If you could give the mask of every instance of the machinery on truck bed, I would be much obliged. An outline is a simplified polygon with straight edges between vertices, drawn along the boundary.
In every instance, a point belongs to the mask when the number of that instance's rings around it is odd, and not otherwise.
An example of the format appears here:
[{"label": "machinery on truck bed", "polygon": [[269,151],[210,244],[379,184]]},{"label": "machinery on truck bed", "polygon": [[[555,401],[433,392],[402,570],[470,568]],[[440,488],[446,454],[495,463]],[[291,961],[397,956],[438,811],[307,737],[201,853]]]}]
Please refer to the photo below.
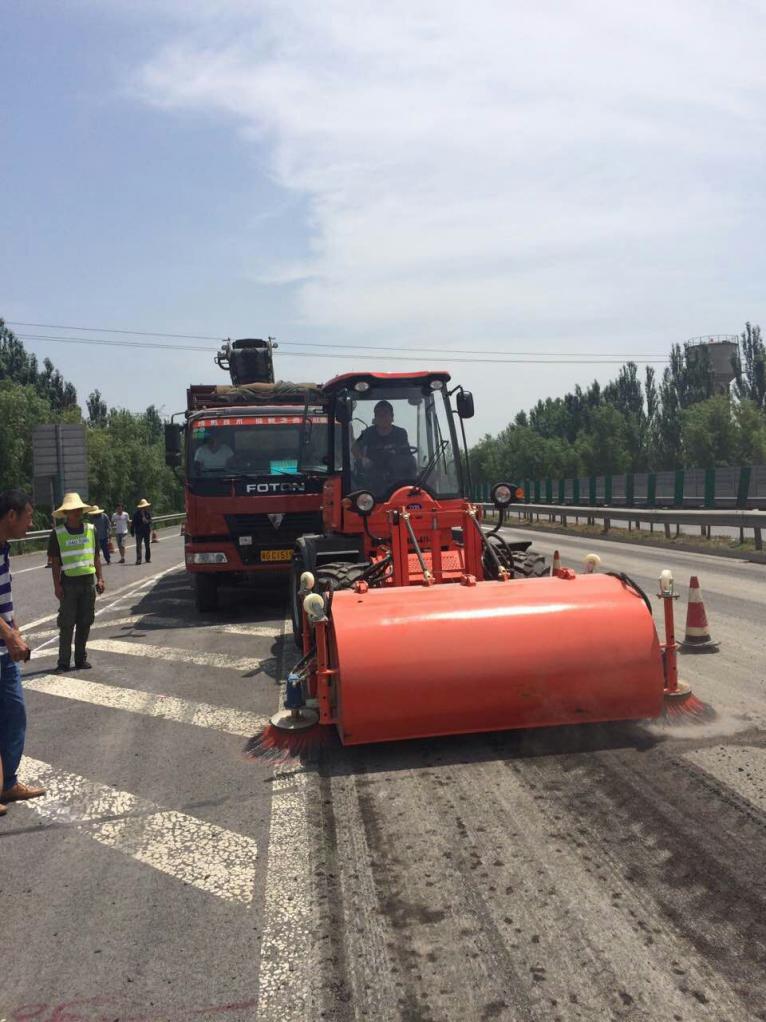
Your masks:
[{"label": "machinery on truck bed", "polygon": [[323,418],[306,414],[299,470],[323,479],[322,529],[303,536],[296,543],[292,577],[294,630],[303,655],[286,681],[285,710],[274,716],[263,743],[300,742],[302,729],[335,725],[344,745],[479,731],[658,717],[663,709],[664,656],[644,593],[626,576],[575,573],[567,568],[551,574],[542,559],[529,551],[529,544],[508,544],[500,534],[504,509],[524,494],[511,483],[499,483],[492,492],[501,520],[491,533],[481,527],[481,509],[468,500],[467,457],[462,420],[473,415],[473,397],[459,387],[450,390],[446,371],[405,374],[352,373],[337,377],[322,387]]},{"label": "machinery on truck bed", "polygon": [[[272,340],[242,339],[225,343],[214,361],[231,374],[231,386],[193,385],[188,388],[184,426],[173,424],[166,427],[166,462],[178,466],[184,458],[185,521],[185,562],[194,582],[196,607],[200,611],[215,610],[221,586],[259,583],[265,576],[288,573],[296,538],[321,526],[321,479],[298,471],[298,458],[305,414],[314,417],[318,439],[326,416],[321,404],[312,404],[313,384],[274,383]],[[182,455],[181,432],[185,439]]]}]

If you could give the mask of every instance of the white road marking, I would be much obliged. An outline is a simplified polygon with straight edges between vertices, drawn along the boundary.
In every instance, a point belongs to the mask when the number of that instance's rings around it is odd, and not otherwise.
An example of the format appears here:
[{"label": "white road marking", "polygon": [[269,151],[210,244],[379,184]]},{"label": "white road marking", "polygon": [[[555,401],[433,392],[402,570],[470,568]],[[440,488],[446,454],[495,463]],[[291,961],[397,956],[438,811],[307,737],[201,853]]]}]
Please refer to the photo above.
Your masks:
[{"label": "white road marking", "polygon": [[[295,762],[275,767],[272,791],[272,804],[265,887],[264,926],[260,950],[259,985],[257,1020],[301,1021],[312,1016],[310,1001],[314,963],[310,952],[312,924],[311,867],[308,825],[308,803],[311,781],[306,773],[296,771]],[[283,623],[282,635],[289,626],[289,619]]]},{"label": "white road marking", "polygon": [[[108,620],[96,620],[91,628],[117,628],[121,627],[178,629],[190,627],[189,620],[181,617],[174,618],[161,615],[151,611]],[[276,639],[279,633],[273,624],[269,625],[243,623],[239,625],[233,624],[215,624],[195,622],[193,626],[197,631],[238,635],[253,637],[271,637]],[[25,637],[29,639],[41,639],[59,635],[58,628],[31,632],[25,630]]]},{"label": "white road marking", "polygon": [[16,570],[12,572],[13,576],[19,575],[25,573],[36,570],[39,570],[46,567],[46,564],[43,564],[35,566]]},{"label": "white road marking", "polygon": [[97,639],[88,641],[88,650],[97,650],[122,655],[137,656],[151,659],[190,664],[218,669],[228,669],[243,672],[254,671],[260,668],[262,660],[258,658],[237,658],[221,653],[199,653],[141,642],[105,639]]},{"label": "white road marking", "polygon": [[120,687],[63,675],[45,675],[26,679],[24,689],[40,693],[163,719],[245,737],[252,737],[269,723],[266,717],[228,707],[181,699],[173,696]]},{"label": "white road marking", "polygon": [[[135,580],[127,585],[108,593],[111,596],[116,596],[121,593],[125,593],[129,590],[136,592],[162,577],[184,566],[185,562],[181,561],[171,567],[140,580]],[[20,622],[22,634],[30,631],[39,625],[47,623],[56,619],[58,615],[58,611],[28,622]],[[104,613],[120,601],[116,601],[96,611],[97,615]]]},{"label": "white road marking", "polygon": [[766,749],[755,746],[722,745],[686,753],[684,757],[729,787],[761,812],[766,812]]},{"label": "white road marking", "polygon": [[253,839],[174,810],[169,810],[124,791],[119,791],[75,774],[57,770],[47,763],[24,757],[21,774],[25,783],[42,784],[47,790],[47,796],[21,804],[44,819],[73,824],[85,835],[165,874],[222,899],[247,905],[252,901],[256,871],[257,847]]}]

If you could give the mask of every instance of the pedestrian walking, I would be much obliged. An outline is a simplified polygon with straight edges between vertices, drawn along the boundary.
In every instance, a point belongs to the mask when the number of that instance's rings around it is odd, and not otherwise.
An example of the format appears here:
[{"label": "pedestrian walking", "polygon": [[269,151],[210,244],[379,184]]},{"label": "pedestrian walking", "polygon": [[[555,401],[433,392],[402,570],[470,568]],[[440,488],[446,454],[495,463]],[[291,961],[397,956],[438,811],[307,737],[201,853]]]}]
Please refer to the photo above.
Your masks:
[{"label": "pedestrian walking", "polygon": [[151,504],[143,497],[138,503],[132,519],[131,534],[135,536],[136,544],[136,564],[140,566],[142,557],[142,544],[143,542],[146,564],[151,562],[151,550],[150,546],[152,526]]},{"label": "pedestrian walking", "polygon": [[109,546],[109,542],[111,527],[111,522],[107,513],[100,506],[95,506],[87,513],[96,531],[96,537],[99,548],[107,565],[111,564],[111,558]]},{"label": "pedestrian walking", "polygon": [[0,493],[0,816],[7,814],[6,803],[38,797],[45,794],[45,789],[24,784],[18,780],[17,771],[23,754],[26,732],[26,715],[19,664],[29,659],[30,649],[20,632],[12,598],[12,581],[10,569],[10,539],[20,539],[26,534],[31,523],[33,510],[31,497],[19,489],[11,489]]},{"label": "pedestrian walking", "polygon": [[120,556],[120,563],[125,564],[125,550],[129,529],[130,517],[126,511],[122,503],[118,503],[114,512],[111,520]]},{"label": "pedestrian walking", "polygon": [[105,587],[95,529],[91,523],[83,521],[83,515],[91,509],[75,492],[66,493],[61,506],[54,513],[65,520],[50,533],[48,552],[52,556],[54,592],[60,604],[58,617],[59,637],[59,652],[56,672],[64,672],[70,669],[72,638],[74,633],[74,660],[76,669],[91,669],[86,654],[86,646],[90,628],[94,619],[96,592],[103,593]]}]

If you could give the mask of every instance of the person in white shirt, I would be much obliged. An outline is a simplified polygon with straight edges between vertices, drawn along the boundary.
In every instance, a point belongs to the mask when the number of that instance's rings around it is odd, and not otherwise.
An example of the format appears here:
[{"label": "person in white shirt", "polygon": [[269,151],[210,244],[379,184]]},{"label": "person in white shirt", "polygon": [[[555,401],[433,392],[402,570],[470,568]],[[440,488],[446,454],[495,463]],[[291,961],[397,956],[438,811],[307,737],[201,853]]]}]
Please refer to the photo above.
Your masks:
[{"label": "person in white shirt", "polygon": [[124,508],[124,504],[118,503],[111,519],[112,525],[114,529],[120,555],[120,559],[119,563],[125,564],[125,549],[129,526],[130,517]]},{"label": "person in white shirt", "polygon": [[207,442],[196,451],[194,458],[195,466],[205,471],[223,469],[234,456],[232,448],[219,440],[214,431]]}]

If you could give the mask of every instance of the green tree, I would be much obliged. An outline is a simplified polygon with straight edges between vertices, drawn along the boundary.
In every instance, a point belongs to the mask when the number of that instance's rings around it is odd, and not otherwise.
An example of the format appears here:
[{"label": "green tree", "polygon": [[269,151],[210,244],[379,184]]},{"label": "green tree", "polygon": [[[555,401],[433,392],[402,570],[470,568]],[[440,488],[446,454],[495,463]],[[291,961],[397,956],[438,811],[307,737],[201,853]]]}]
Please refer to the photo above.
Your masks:
[{"label": "green tree", "polygon": [[747,400],[742,400],[733,404],[733,414],[738,433],[738,448],[732,463],[744,465],[762,464],[766,462],[766,411],[759,409],[754,402]]},{"label": "green tree", "polygon": [[0,381],[0,490],[16,486],[31,490],[33,473],[31,435],[33,427],[39,424],[51,421],[51,408],[47,401],[40,396],[33,385],[20,385],[6,379]]},{"label": "green tree", "polygon": [[86,404],[88,413],[88,421],[91,426],[102,427],[106,425],[108,414],[108,407],[103,399],[99,390],[96,389],[88,396]]},{"label": "green tree", "polygon": [[718,395],[683,410],[681,430],[683,463],[702,468],[711,468],[735,463],[740,449],[740,438],[732,407],[732,403],[728,396]]},{"label": "green tree", "polygon": [[752,326],[748,321],[741,336],[740,351],[734,358],[733,367],[735,374],[734,392],[738,399],[751,401],[758,409],[766,409],[766,347],[762,339],[760,326]]}]

